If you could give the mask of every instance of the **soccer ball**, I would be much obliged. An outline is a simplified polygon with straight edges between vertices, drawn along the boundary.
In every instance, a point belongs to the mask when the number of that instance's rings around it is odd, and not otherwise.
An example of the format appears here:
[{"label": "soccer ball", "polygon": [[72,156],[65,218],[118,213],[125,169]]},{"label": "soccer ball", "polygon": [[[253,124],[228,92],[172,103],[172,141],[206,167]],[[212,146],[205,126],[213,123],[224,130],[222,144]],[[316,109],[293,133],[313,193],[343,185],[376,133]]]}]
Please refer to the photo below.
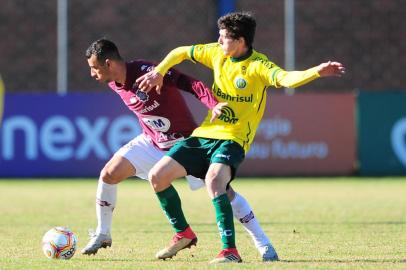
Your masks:
[{"label": "soccer ball", "polygon": [[48,258],[57,259],[67,260],[71,258],[74,254],[76,250],[77,246],[77,239],[73,232],[68,229],[64,227],[54,227],[45,233],[42,239],[42,249],[44,253]]}]

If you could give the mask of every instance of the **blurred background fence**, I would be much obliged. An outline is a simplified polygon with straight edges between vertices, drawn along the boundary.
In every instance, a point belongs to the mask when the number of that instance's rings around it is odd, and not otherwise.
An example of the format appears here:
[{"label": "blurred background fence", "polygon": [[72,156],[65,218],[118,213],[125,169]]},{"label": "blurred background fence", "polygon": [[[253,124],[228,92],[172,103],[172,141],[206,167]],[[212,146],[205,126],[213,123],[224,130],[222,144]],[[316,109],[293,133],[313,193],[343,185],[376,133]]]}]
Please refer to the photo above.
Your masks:
[{"label": "blurred background fence", "polygon": [[[118,98],[106,92],[107,86],[92,80],[84,54],[86,49],[94,40],[105,37],[114,41],[118,46],[123,57],[128,60],[138,58],[158,61],[176,46],[217,41],[216,19],[227,9],[252,11],[258,21],[254,47],[282,67],[291,66],[287,61],[285,37],[287,28],[294,29],[294,68],[300,70],[330,59],[342,62],[347,67],[347,74],[340,79],[330,78],[316,81],[301,88],[292,96],[284,96],[280,90],[269,89],[273,94],[270,98],[271,110],[266,112],[251,151],[242,167],[241,175],[345,175],[357,173],[386,175],[391,174],[406,174],[406,79],[404,72],[406,68],[406,1],[402,0],[211,0],[196,1],[178,0],[169,1],[111,0],[50,0],[44,1],[2,0],[0,4],[0,72],[6,89],[5,112],[0,134],[0,176],[91,176],[96,174],[115,150],[139,130],[127,116],[132,117]],[[58,3],[68,4],[61,10],[67,14],[67,97],[56,95],[58,84]],[[187,63],[178,67],[211,85],[212,77],[210,70],[198,65]],[[286,20],[287,3],[294,4],[294,17]],[[201,117],[201,110],[196,117]]]},{"label": "blurred background fence", "polygon": [[[296,69],[303,69],[329,59],[336,59],[344,63],[348,69],[347,75],[341,80],[329,79],[317,81],[303,89],[315,90],[348,91],[361,88],[371,90],[393,89],[404,90],[406,83],[406,55],[405,51],[406,37],[405,13],[406,1],[400,0],[295,0],[296,56]],[[199,1],[177,0],[172,1],[110,0],[67,0],[68,8],[68,91],[98,91],[103,87],[89,78],[89,72],[84,56],[84,51],[92,41],[101,37],[106,37],[115,41],[126,59],[141,58],[159,61],[169,50],[179,45],[215,41],[217,37],[216,21],[219,10],[219,3],[224,1],[207,0]],[[2,0],[0,6],[0,31],[2,39],[0,43],[0,70],[9,92],[34,91],[55,91],[57,74],[56,64],[57,50],[57,0],[40,1],[36,0]],[[258,25],[254,47],[258,50],[265,53],[277,64],[284,66],[284,0],[235,0],[235,9],[252,11],[256,16]],[[204,69],[191,64],[187,71],[210,83],[211,73]]]}]

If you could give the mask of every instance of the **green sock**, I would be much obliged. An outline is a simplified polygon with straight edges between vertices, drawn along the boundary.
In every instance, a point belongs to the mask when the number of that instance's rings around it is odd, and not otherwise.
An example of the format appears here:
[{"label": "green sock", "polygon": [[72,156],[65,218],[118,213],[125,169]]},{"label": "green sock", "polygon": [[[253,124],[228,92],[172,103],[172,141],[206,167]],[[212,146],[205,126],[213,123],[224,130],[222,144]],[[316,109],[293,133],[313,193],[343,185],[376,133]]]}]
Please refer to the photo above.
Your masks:
[{"label": "green sock", "polygon": [[157,196],[160,202],[161,207],[166,215],[169,221],[176,232],[181,232],[185,230],[189,226],[184,216],[181,206],[181,201],[179,196],[175,188],[171,184],[171,186],[164,190],[156,193]]},{"label": "green sock", "polygon": [[229,200],[226,194],[222,194],[212,200],[215,209],[217,225],[220,233],[222,244],[223,242],[223,249],[228,248],[235,248],[235,233],[232,208]]}]

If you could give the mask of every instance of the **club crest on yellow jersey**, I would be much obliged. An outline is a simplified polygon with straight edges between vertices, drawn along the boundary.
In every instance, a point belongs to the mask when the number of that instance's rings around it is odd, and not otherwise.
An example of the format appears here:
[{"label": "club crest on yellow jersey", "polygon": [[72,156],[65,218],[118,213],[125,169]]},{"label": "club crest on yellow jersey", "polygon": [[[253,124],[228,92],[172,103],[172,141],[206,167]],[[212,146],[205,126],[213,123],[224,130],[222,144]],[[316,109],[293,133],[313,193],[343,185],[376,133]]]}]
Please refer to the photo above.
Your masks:
[{"label": "club crest on yellow jersey", "polygon": [[234,86],[239,89],[241,90],[246,88],[247,84],[246,80],[240,77],[237,77],[234,81]]}]

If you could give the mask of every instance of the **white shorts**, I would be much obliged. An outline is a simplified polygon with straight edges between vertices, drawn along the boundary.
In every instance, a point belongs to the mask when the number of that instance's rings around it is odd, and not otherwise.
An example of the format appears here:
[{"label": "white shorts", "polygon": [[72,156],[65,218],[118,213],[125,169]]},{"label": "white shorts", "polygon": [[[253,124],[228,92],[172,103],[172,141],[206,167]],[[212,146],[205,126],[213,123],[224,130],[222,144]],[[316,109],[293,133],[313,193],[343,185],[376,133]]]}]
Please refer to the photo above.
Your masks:
[{"label": "white shorts", "polygon": [[[134,167],[136,171],[135,177],[136,176],[143,179],[148,180],[148,174],[150,170],[167,152],[161,150],[154,146],[152,142],[148,137],[143,134],[140,134],[132,140],[125,145],[120,148],[115,154],[127,158]],[[196,190],[204,186],[203,180],[190,175],[189,174],[186,178],[188,182],[189,186],[192,190]]]}]

